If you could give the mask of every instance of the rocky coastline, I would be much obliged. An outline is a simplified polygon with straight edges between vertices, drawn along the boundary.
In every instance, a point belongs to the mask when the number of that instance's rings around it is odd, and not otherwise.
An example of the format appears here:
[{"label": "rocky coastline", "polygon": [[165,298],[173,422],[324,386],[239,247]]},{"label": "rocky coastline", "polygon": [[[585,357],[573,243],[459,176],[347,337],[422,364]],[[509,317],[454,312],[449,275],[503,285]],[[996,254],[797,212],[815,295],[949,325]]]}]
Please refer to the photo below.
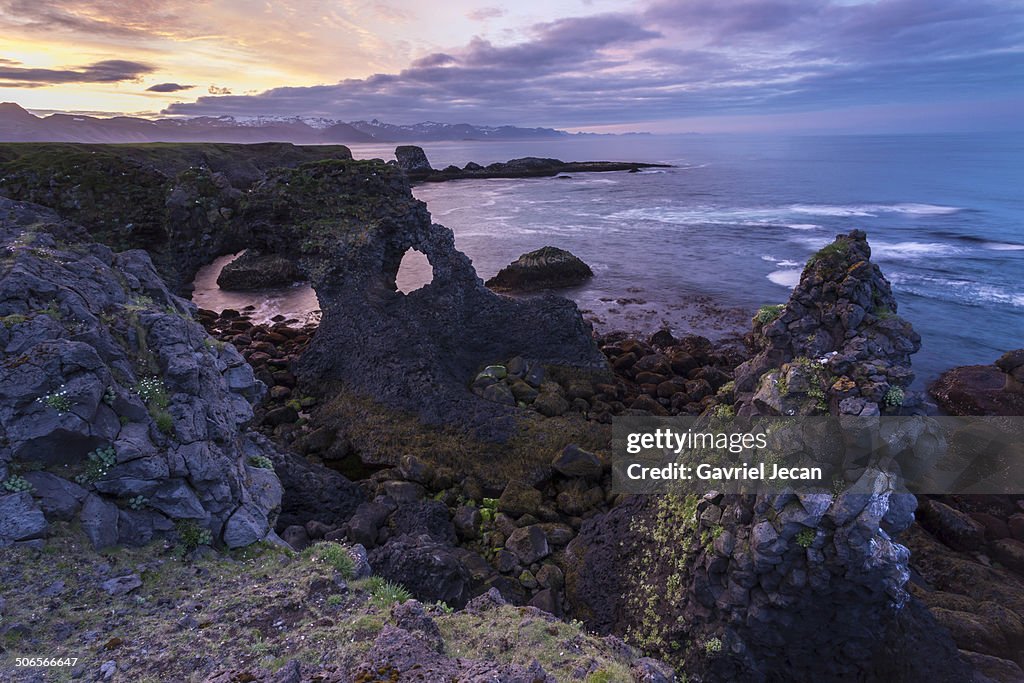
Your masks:
[{"label": "rocky coastline", "polygon": [[[451,237],[410,194],[415,152],[403,152],[397,164],[355,161],[336,149],[276,167],[251,149],[186,150],[101,152],[102,168],[129,168],[152,180],[152,215],[141,234],[113,221],[141,188],[81,181],[97,168],[79,161],[59,170],[79,177],[46,186],[47,165],[0,149],[5,176],[0,186],[0,346],[4,371],[0,389],[0,565],[18,591],[49,595],[56,617],[32,618],[34,605],[3,589],[0,657],[52,644],[84,653],[80,674],[103,681],[181,676],[173,638],[201,639],[224,654],[198,657],[189,666],[203,681],[304,681],[440,680],[747,681],[798,680],[1014,681],[1024,676],[1024,500],[1010,496],[920,498],[890,490],[877,470],[857,474],[860,493],[628,496],[611,491],[610,422],[615,415],[877,415],[921,412],[925,398],[910,391],[912,354],[921,346],[860,231],[842,235],[811,259],[787,303],[758,310],[745,344],[716,344],[698,335],[595,335],[575,305],[552,295],[513,300],[488,291]],[[285,319],[256,323],[246,310],[206,311],[179,297],[199,262],[240,247],[284,260],[314,286],[324,311],[318,326]],[[398,265],[409,248],[427,255],[435,281],[408,296],[394,290]],[[104,601],[116,616],[96,624],[64,611],[84,599]],[[1018,351],[997,361],[1003,391],[1016,395],[1021,367]],[[80,557],[82,580],[59,576],[46,553]],[[174,580],[203,584],[207,600],[170,589]]]},{"label": "rocky coastline", "polygon": [[613,162],[603,161],[569,162],[551,158],[527,157],[489,164],[484,166],[471,161],[461,168],[451,165],[441,169],[433,169],[423,149],[413,145],[404,145],[396,148],[396,159],[393,163],[403,170],[412,182],[442,182],[469,179],[530,178],[548,177],[578,173],[613,172],[628,172],[635,173],[647,168],[670,168],[667,164],[632,162]]}]

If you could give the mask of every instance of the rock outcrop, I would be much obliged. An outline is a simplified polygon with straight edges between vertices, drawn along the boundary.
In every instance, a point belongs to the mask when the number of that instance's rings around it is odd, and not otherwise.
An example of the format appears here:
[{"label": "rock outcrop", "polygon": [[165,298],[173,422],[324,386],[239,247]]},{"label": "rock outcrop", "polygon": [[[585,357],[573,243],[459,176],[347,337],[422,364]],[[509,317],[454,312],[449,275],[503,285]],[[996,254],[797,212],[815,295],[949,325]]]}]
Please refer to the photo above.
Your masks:
[{"label": "rock outcrop", "polygon": [[787,304],[763,307],[755,317],[751,341],[758,353],[734,371],[739,415],[803,415],[826,412],[866,416],[876,415],[888,408],[911,407],[911,398],[906,389],[914,378],[909,357],[920,348],[920,337],[906,320],[897,315],[897,305],[890,286],[877,265],[870,262],[870,250],[865,233],[857,230],[841,235],[811,258]]},{"label": "rock outcrop", "polygon": [[929,391],[943,409],[953,415],[967,416],[976,415],[1007,416],[1024,416],[1024,348],[1005,353],[992,365],[962,366],[946,371],[929,387]]},{"label": "rock outcrop", "polygon": [[247,226],[238,220],[238,212],[245,206],[245,192],[271,169],[325,159],[351,159],[349,149],[339,145],[301,147],[283,143],[246,145],[226,144],[188,144],[153,146],[35,143],[28,145],[0,145],[0,196],[39,204],[55,210],[62,217],[86,228],[95,240],[115,250],[146,249],[167,286],[176,294],[187,295],[197,270],[218,255],[237,252],[249,246]]},{"label": "rock outcrop", "polygon": [[440,182],[465,179],[515,178],[550,177],[565,173],[607,172],[620,171],[636,172],[643,168],[666,168],[670,165],[653,163],[596,161],[582,162],[567,162],[552,158],[525,157],[483,166],[474,162],[469,162],[462,168],[452,165],[440,170],[432,168],[422,148],[410,145],[396,147],[394,163],[405,172],[411,180],[418,182]]},{"label": "rock outcrop", "polygon": [[[399,169],[376,162],[327,161],[274,172],[251,191],[243,217],[252,232],[252,247],[281,255],[297,263],[316,291],[324,314],[316,335],[299,362],[299,376],[322,387],[332,381],[388,407],[410,412],[426,423],[468,428],[484,439],[503,439],[514,433],[513,408],[483,400],[470,392],[468,384],[478,369],[495,360],[519,355],[532,361],[602,372],[608,367],[574,303],[551,296],[520,302],[493,294],[483,286],[467,257],[455,249],[452,231],[431,222],[425,205],[412,197],[406,176]],[[425,254],[433,269],[433,282],[407,295],[397,291],[395,281],[402,258],[411,248]]]},{"label": "rock outcrop", "polygon": [[218,275],[217,284],[222,290],[243,291],[285,287],[299,280],[299,275],[293,263],[287,259],[273,254],[264,255],[252,250],[246,250],[241,256],[227,264]]},{"label": "rock outcrop", "polygon": [[423,149],[417,146],[406,145],[396,147],[395,152],[396,161],[399,167],[405,172],[413,175],[430,173],[433,170]]},{"label": "rock outcrop", "polygon": [[702,497],[675,495],[635,497],[606,514],[588,520],[566,551],[566,584],[570,613],[598,632],[626,634],[633,643],[663,656],[705,681],[846,680],[966,681],[953,641],[907,597],[908,551],[892,539],[913,521],[914,497],[892,491],[888,476],[869,470],[853,490],[837,496],[825,493],[746,496],[724,496],[711,492]]},{"label": "rock outcrop", "polygon": [[0,347],[3,370],[0,382],[0,500],[9,521],[0,528],[0,545],[31,540],[46,532],[41,520],[78,520],[95,547],[145,543],[157,536],[190,536],[186,544],[209,541],[237,548],[271,536],[283,491],[271,465],[269,445],[257,443],[246,427],[265,388],[234,348],[213,342],[191,317],[194,306],[170,293],[155,271],[147,254],[139,250],[116,253],[91,241],[84,230],[35,205],[0,199]]},{"label": "rock outcrop", "polygon": [[547,246],[522,255],[484,284],[493,291],[518,292],[569,287],[581,284],[593,276],[593,272],[589,266],[570,252],[554,247]]}]

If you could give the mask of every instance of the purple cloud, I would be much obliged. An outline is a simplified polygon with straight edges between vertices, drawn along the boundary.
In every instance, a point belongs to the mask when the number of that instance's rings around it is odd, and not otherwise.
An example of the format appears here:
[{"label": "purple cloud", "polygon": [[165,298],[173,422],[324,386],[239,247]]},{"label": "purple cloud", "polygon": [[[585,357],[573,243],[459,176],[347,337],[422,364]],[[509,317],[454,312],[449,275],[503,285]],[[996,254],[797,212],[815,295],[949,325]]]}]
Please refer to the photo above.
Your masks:
[{"label": "purple cloud", "polygon": [[731,114],[774,114],[882,104],[940,102],[971,98],[1024,97],[1024,5],[970,0],[883,0],[855,5],[831,0],[696,0],[686,3],[657,0],[642,11],[570,18],[532,26],[523,41],[503,46],[476,36],[461,48],[426,55],[399,72],[317,86],[278,88],[248,96],[200,97],[195,103],[174,103],[164,112],[177,115],[311,115],[349,120],[374,117],[406,123],[428,119],[528,125],[571,126]]},{"label": "purple cloud", "polygon": [[195,85],[184,85],[176,83],[162,83],[151,86],[145,90],[148,92],[165,93],[172,93],[192,89],[196,87]]},{"label": "purple cloud", "polygon": [[0,81],[12,81],[21,84],[31,84],[35,87],[69,83],[109,83],[138,80],[141,76],[156,71],[154,67],[142,63],[124,60],[104,60],[87,66],[65,69],[53,69],[31,68],[20,66],[0,66]]}]

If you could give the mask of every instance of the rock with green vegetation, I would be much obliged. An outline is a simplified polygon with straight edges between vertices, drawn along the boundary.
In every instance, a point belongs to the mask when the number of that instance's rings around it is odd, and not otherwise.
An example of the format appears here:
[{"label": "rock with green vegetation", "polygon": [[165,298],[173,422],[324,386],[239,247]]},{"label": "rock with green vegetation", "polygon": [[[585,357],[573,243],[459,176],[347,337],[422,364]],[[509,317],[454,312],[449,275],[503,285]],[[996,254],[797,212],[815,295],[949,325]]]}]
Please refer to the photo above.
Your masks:
[{"label": "rock with green vegetation", "polygon": [[269,444],[256,442],[247,427],[253,416],[252,402],[262,396],[263,386],[249,373],[247,382],[225,377],[247,364],[233,346],[209,344],[205,330],[191,318],[194,306],[169,292],[144,251],[116,253],[92,240],[86,231],[42,207],[0,198],[0,240],[5,256],[0,265],[0,317],[24,316],[18,326],[0,326],[3,372],[0,376],[0,463],[5,473],[14,470],[35,488],[41,512],[52,520],[77,518],[96,546],[142,543],[171,531],[174,520],[191,519],[202,525],[216,543],[238,547],[270,536],[281,498],[281,485],[273,471],[248,469],[249,458],[275,455]]},{"label": "rock with green vegetation", "polygon": [[148,251],[165,282],[178,294],[187,292],[196,271],[215,255],[243,250],[248,227],[238,217],[245,193],[272,169],[323,159],[351,159],[349,149],[335,145],[301,147],[284,143],[249,145],[206,143],[182,144],[100,145],[57,143],[0,144],[0,196],[47,206],[63,217],[85,227],[95,240],[117,250],[140,248]]},{"label": "rock with green vegetation", "polygon": [[840,494],[723,495],[711,492],[701,496],[676,492],[660,496],[632,496],[606,514],[590,517],[564,552],[567,611],[597,632],[624,635],[632,643],[707,681],[760,680],[906,680],[904,661],[914,661],[913,669],[936,681],[968,680],[954,644],[907,593],[909,551],[892,539],[913,522],[913,497],[893,491],[889,476],[869,469],[851,490]]},{"label": "rock with green vegetation", "polygon": [[[762,307],[754,318],[751,341],[758,353],[735,369],[734,391],[738,415],[782,415],[834,413],[869,415],[894,406],[886,403],[886,398],[898,395],[894,391],[905,392],[913,378],[910,356],[920,348],[920,337],[906,320],[897,315],[897,304],[890,285],[877,265],[870,261],[871,252],[865,233],[856,229],[823,248],[809,260],[787,304]],[[909,394],[900,402],[901,407],[909,403]]]},{"label": "rock with green vegetation", "polygon": [[540,249],[524,254],[486,282],[486,286],[496,291],[510,292],[560,288],[578,285],[593,277],[593,272],[589,266],[576,256],[565,250],[554,247],[547,246]]},{"label": "rock with green vegetation", "polygon": [[543,497],[541,491],[522,481],[514,480],[508,483],[497,501],[497,510],[513,517],[519,517],[525,514],[534,514],[543,503]]}]

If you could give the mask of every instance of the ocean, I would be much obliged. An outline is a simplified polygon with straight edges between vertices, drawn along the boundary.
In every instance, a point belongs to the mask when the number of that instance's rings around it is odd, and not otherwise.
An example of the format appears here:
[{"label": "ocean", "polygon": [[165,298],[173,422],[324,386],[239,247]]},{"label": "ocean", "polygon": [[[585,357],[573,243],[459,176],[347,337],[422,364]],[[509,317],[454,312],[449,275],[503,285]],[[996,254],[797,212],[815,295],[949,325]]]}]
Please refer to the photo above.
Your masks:
[{"label": "ocean", "polygon": [[[922,349],[913,359],[919,389],[950,366],[991,362],[1005,351],[1024,346],[1024,135],[960,134],[956,135],[781,136],[706,135],[585,137],[560,141],[431,143],[422,144],[434,168],[473,161],[483,164],[525,156],[555,157],[568,161],[596,160],[662,162],[673,168],[522,180],[471,180],[415,186],[414,195],[426,203],[434,220],[454,230],[457,247],[472,259],[479,275],[486,280],[522,253],[547,245],[568,249],[591,265],[596,275],[588,285],[567,291],[601,331],[620,329],[646,333],[667,325],[679,334],[690,330],[718,339],[749,327],[749,318],[760,305],[785,302],[807,259],[836,235],[856,228],[867,231],[874,258],[894,287],[900,312],[922,336]],[[261,311],[294,313],[317,306],[308,290],[301,289],[262,302]],[[213,308],[237,305],[246,297],[213,291],[210,271],[197,279],[196,303]],[[407,257],[398,282],[404,292],[430,280],[426,259]],[[355,157],[392,159],[394,145],[350,145]]]}]

